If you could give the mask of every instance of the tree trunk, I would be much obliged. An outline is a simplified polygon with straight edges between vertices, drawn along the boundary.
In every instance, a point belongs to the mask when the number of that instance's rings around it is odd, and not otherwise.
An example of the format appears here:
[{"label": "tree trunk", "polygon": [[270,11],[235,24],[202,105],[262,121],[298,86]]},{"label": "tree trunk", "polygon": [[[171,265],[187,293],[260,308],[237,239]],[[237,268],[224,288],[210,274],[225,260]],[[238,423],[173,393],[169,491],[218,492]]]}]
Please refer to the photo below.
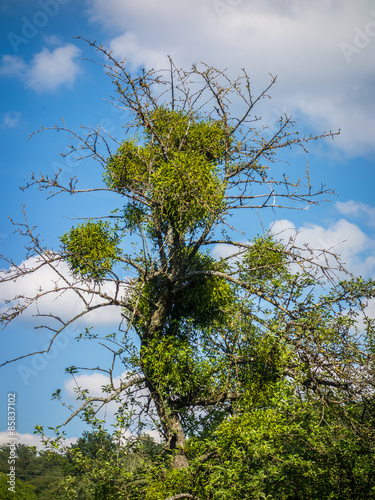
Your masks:
[{"label": "tree trunk", "polygon": [[[178,412],[173,407],[173,401],[164,397],[157,388],[158,384],[153,378],[152,370],[147,369],[146,366],[142,366],[143,372],[147,379],[146,386],[155,405],[163,430],[169,450],[173,453],[173,458],[171,462],[171,467],[176,469],[189,467],[189,464],[185,452],[185,437]],[[164,297],[159,300],[156,310],[153,313],[149,323],[147,331],[142,340],[142,346],[147,347],[148,341],[158,334],[162,332],[165,324],[166,318],[170,309],[168,306],[169,302],[168,297]]]},{"label": "tree trunk", "polygon": [[156,408],[162,427],[168,450],[173,454],[173,458],[171,462],[171,468],[187,468],[189,465],[185,452],[185,446],[186,442],[184,433],[178,412],[173,410],[173,402],[164,399],[160,393],[153,387],[151,381],[147,380],[146,384]]},{"label": "tree trunk", "polygon": [[184,433],[178,413],[173,413],[169,416],[168,420],[170,436],[169,447],[171,451],[175,453],[171,463],[172,468],[180,469],[181,468],[187,468],[189,465],[185,452],[185,437]]}]

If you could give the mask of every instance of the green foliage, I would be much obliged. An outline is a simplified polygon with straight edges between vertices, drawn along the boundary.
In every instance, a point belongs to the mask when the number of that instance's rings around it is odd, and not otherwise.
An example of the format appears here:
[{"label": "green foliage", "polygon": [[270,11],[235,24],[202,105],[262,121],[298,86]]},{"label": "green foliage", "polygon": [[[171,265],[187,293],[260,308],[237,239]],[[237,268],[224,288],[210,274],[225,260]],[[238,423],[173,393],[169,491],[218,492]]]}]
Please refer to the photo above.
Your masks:
[{"label": "green foliage", "polygon": [[234,415],[223,420],[211,437],[205,440],[190,439],[187,443],[187,451],[190,461],[189,469],[171,470],[165,461],[155,465],[148,472],[147,498],[164,500],[168,496],[184,493],[197,496],[201,500],[216,500],[252,498],[256,500],[276,498],[281,500],[304,499],[340,500],[375,498],[375,473],[373,467],[375,455],[373,436],[361,436],[357,433],[367,418],[357,408],[355,421],[347,422],[343,416],[330,409],[324,409],[312,402],[302,401],[288,384],[278,382],[267,395],[267,401],[260,404],[246,397],[242,406],[238,406]]},{"label": "green foliage", "polygon": [[193,349],[187,340],[172,336],[162,337],[152,339],[147,346],[143,347],[141,354],[142,363],[147,370],[157,382],[157,388],[165,398],[174,393],[176,398],[191,395],[203,395],[208,392],[210,385],[216,385],[214,374],[218,368],[213,370],[212,364],[205,359],[198,351]]},{"label": "green foliage", "polygon": [[95,459],[98,453],[106,452],[108,454],[114,453],[116,447],[114,442],[111,436],[106,433],[100,432],[101,433],[84,431],[82,435],[72,447],[73,450],[79,451],[82,455],[90,458]]},{"label": "green foliage", "polygon": [[145,499],[150,500],[164,500],[168,497],[183,492],[187,493],[195,490],[193,483],[193,479],[191,471],[183,469],[177,470],[169,470],[166,468],[162,468],[158,467],[153,469],[153,476],[147,489]]},{"label": "green foliage", "polygon": [[154,198],[160,201],[160,217],[166,217],[177,231],[182,233],[200,226],[223,210],[223,189],[214,165],[206,160],[205,156],[196,152],[176,151],[169,154],[168,161],[162,162],[157,171],[152,177]]},{"label": "green foliage", "polygon": [[[176,469],[171,464],[173,455],[160,453],[131,463],[100,453],[91,457],[79,452],[74,461],[85,479],[80,481],[74,475],[67,481],[70,498],[123,498],[164,499],[175,494],[188,493],[202,500],[241,499],[332,499],[375,498],[375,475],[373,471],[375,432],[375,416],[373,396],[364,401],[349,401],[345,391],[365,359],[364,346],[372,346],[372,329],[369,323],[367,337],[356,337],[356,315],[361,308],[363,299],[373,297],[373,282],[360,279],[340,282],[327,293],[315,298],[312,291],[318,284],[306,273],[292,274],[289,267],[292,261],[282,245],[267,236],[255,238],[241,260],[234,264],[245,284],[280,300],[293,303],[292,320],[277,308],[260,308],[256,301],[244,299],[237,287],[214,273],[227,273],[229,265],[215,262],[207,255],[199,252],[190,260],[187,248],[182,248],[172,263],[183,269],[185,280],[179,283],[180,289],[175,295],[163,329],[143,343],[138,362],[153,384],[163,403],[172,402],[165,418],[176,413],[175,405],[187,436],[185,452],[190,464],[187,469]],[[142,318],[150,318],[156,309],[157,302],[168,287],[165,277],[161,274],[145,283],[137,307]],[[311,371],[308,362],[301,363],[300,354],[320,359],[318,374]],[[320,378],[330,381],[315,390]],[[343,384],[341,389],[335,387],[336,380]],[[231,403],[227,395],[236,395]],[[336,370],[332,381],[331,366]],[[338,406],[332,400],[343,401]]]},{"label": "green foliage", "polygon": [[120,252],[118,245],[119,241],[118,237],[107,222],[98,221],[98,222],[89,221],[78,225],[60,238],[63,251],[73,273],[98,282],[102,281],[107,274],[118,257]]},{"label": "green foliage", "polygon": [[154,135],[160,148],[167,150],[177,150],[187,152],[194,152],[204,157],[209,162],[218,163],[224,159],[226,148],[230,143],[229,135],[222,121],[216,120],[199,119],[199,116],[182,111],[174,110],[170,110],[165,107],[158,107],[149,116],[153,129],[150,127],[145,131],[146,137],[149,141]]},{"label": "green foliage", "polygon": [[192,117],[181,111],[172,111],[165,108],[158,108],[149,116],[153,127],[146,130],[146,145],[135,145],[134,141],[125,140],[116,153],[108,161],[104,175],[104,180],[107,186],[120,192],[146,190],[151,198],[158,206],[157,212],[161,222],[168,221],[180,233],[195,229],[224,209],[224,192],[222,182],[219,178],[218,166],[225,154],[226,134],[220,121],[207,121]]},{"label": "green foliage", "polygon": [[7,483],[8,479],[9,479],[7,475],[1,472],[0,473],[0,498],[3,500],[15,500],[13,499],[22,500],[37,500],[38,497],[36,495],[33,487],[32,486],[21,481],[16,478],[14,488],[14,492],[9,490],[10,484]]},{"label": "green foliage", "polygon": [[[45,500],[65,498],[61,486],[61,481],[64,477],[68,461],[63,455],[49,452],[42,452],[37,454],[36,449],[19,443],[16,447],[17,458],[15,463],[16,469],[16,495],[10,492],[11,496],[3,495],[2,485],[0,485],[0,498],[35,499]],[[8,458],[9,456],[9,447],[5,446],[0,447],[0,467],[1,471],[5,471],[9,470]]]},{"label": "green foliage", "polygon": [[145,497],[144,486],[146,482],[144,478],[153,467],[154,460],[160,453],[160,446],[148,435],[140,436],[138,440],[128,445],[120,445],[116,433],[112,436],[102,430],[89,433],[85,432],[75,445],[68,449],[67,454],[70,466],[62,485],[65,493],[64,498],[82,500],[140,500]]},{"label": "green foliage", "polygon": [[104,181],[109,188],[121,191],[125,189],[136,189],[142,186],[147,179],[147,175],[150,165],[150,153],[149,149],[138,146],[131,140],[126,140],[121,144],[116,153],[108,161],[106,169],[103,176]]},{"label": "green foliage", "polygon": [[[171,335],[184,336],[188,334],[192,337],[200,330],[215,325],[224,324],[227,320],[228,314],[235,301],[235,291],[226,280],[214,275],[210,275],[210,271],[221,271],[225,269],[223,264],[217,263],[209,255],[198,252],[191,260],[186,249],[182,249],[177,257],[179,265],[185,269],[185,275],[189,277],[179,285],[180,290],[175,294],[169,317],[166,323],[164,334]],[[139,292],[142,298],[138,301],[138,307],[141,313],[142,318],[150,316],[159,298],[166,286],[164,276],[157,277],[140,286],[134,293],[134,301],[138,300]]]},{"label": "green foliage", "polygon": [[263,236],[258,236],[253,239],[251,248],[243,255],[240,264],[243,278],[253,282],[262,282],[272,280],[273,278],[280,279],[286,276],[288,260],[284,252],[284,248],[282,244],[275,241],[270,234]]},{"label": "green foliage", "polygon": [[68,475],[64,482],[65,495],[67,499],[99,499],[104,498],[109,500],[113,500],[121,498],[126,498],[126,489],[123,496],[119,494],[123,490],[124,476],[127,476],[126,471],[121,467],[116,459],[102,450],[100,450],[94,459],[88,456],[84,456],[80,451],[74,450],[74,474]]},{"label": "green foliage", "polygon": [[[173,310],[171,314],[171,322],[176,321],[180,327],[182,319],[187,321],[196,329],[200,329],[219,324],[223,324],[227,319],[227,314],[234,302],[234,292],[230,285],[222,278],[215,276],[197,276],[179,293],[177,294]],[[205,270],[209,269],[209,265]]]},{"label": "green foliage", "polygon": [[217,432],[216,449],[216,457],[207,468],[211,484],[216,485],[211,489],[214,499],[224,499],[229,497],[235,499],[247,498],[262,499],[269,498],[292,499],[328,499],[375,498],[375,477],[372,466],[374,455],[373,443],[363,439],[359,439],[352,427],[331,410],[325,411],[311,403],[301,401],[286,388],[275,389],[273,398],[268,399],[267,407],[257,408],[252,406],[242,408],[239,414],[224,422]]},{"label": "green foliage", "polygon": [[126,230],[134,230],[140,227],[145,220],[146,215],[144,209],[135,203],[128,204],[124,207],[123,213],[124,227]]}]

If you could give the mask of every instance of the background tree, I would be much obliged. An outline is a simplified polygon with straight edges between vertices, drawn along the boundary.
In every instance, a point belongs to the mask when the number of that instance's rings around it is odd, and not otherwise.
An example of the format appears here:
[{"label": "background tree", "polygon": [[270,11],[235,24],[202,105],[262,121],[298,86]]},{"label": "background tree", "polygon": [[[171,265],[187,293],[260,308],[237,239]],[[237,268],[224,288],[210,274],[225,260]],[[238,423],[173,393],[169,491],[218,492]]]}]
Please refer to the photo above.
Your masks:
[{"label": "background tree", "polygon": [[5,474],[9,472],[9,445],[2,445],[0,448],[0,471],[3,477],[0,488],[1,498],[28,498],[32,499],[37,498],[43,500],[65,498],[62,485],[68,463],[65,457],[55,452],[37,452],[36,448],[21,444],[17,444],[15,449],[17,458],[15,463],[16,469],[16,480],[15,493],[8,491],[8,485],[4,479],[8,479]]},{"label": "background tree", "polygon": [[[20,500],[36,500],[37,497],[32,486],[24,483],[16,478],[15,483],[15,489],[17,496]],[[9,500],[14,498],[15,494],[11,491],[8,490],[9,484],[7,483],[8,477],[7,475],[1,472],[0,475],[0,491],[1,497],[5,500]]]},{"label": "background tree", "polygon": [[[149,427],[159,430],[165,446],[156,463],[133,474],[127,483],[130,490],[120,490],[124,498],[184,498],[194,498],[244,498],[251,488],[254,499],[272,495],[282,498],[323,494],[316,486],[333,466],[345,469],[338,490],[336,480],[325,482],[325,493],[348,499],[366,474],[366,494],[373,494],[373,479],[367,467],[374,451],[367,438],[373,436],[373,368],[373,321],[366,317],[366,301],[374,296],[374,282],[360,279],[337,280],[334,272],[345,272],[336,257],[328,251],[297,247],[292,239],[285,245],[269,233],[254,236],[246,243],[239,241],[229,219],[237,212],[270,208],[304,208],[321,200],[328,192],[323,186],[314,192],[307,171],[305,183],[294,181],[273,165],[280,150],[299,146],[304,150],[309,141],[335,135],[300,136],[287,116],[281,117],[277,130],[270,136],[254,115],[254,108],[275,83],[275,77],[260,95],[254,98],[247,72],[232,82],[225,73],[205,65],[183,72],[170,61],[169,71],[145,71],[133,76],[104,49],[88,42],[108,59],[104,65],[117,90],[113,104],[129,111],[133,118],[126,126],[129,133],[120,142],[100,130],[89,130],[85,137],[61,127],[81,142],[70,151],[81,159],[94,158],[103,170],[103,186],[89,190],[80,187],[75,177],[66,185],[56,176],[33,176],[30,183],[55,195],[63,193],[78,195],[93,191],[117,193],[118,207],[99,219],[88,219],[61,236],[61,247],[57,252],[44,248],[27,223],[19,225],[20,232],[30,239],[29,253],[38,257],[35,269],[20,269],[13,261],[3,281],[14,280],[47,265],[56,271],[58,279],[52,289],[32,297],[18,296],[1,318],[6,325],[43,296],[73,291],[82,303],[82,312],[69,319],[41,313],[53,335],[50,346],[63,330],[83,315],[106,306],[121,306],[123,320],[117,333],[103,339],[113,354],[113,364],[106,370],[111,382],[100,397],[91,397],[83,387],[77,391],[81,403],[64,424],[79,414],[99,429],[98,408],[114,400],[118,402],[118,426],[135,434]],[[336,456],[333,432],[339,441],[348,433],[355,460],[351,463]],[[232,247],[232,255],[215,261],[210,250],[220,243]],[[129,375],[116,386],[113,381],[115,360],[120,359]],[[56,265],[63,259],[70,265],[71,276],[63,275]],[[130,237],[139,244],[135,251],[127,251],[122,243]],[[133,488],[135,474],[140,474],[143,482]],[[88,329],[80,337],[99,338]],[[301,487],[300,473],[309,478]],[[72,375],[80,369],[74,366],[67,369]]]}]

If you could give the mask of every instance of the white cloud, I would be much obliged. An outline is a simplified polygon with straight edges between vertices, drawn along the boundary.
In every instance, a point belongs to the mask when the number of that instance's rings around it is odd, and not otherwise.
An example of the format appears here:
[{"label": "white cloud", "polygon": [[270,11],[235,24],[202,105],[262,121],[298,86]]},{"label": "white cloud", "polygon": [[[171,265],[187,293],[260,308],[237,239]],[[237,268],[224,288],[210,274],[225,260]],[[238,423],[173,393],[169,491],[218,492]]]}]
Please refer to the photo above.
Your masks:
[{"label": "white cloud", "polygon": [[[58,292],[58,288],[69,286],[64,282],[64,278],[84,290],[89,288],[82,283],[78,282],[71,276],[68,266],[65,262],[58,262],[54,268],[46,265],[31,273],[26,273],[15,281],[5,281],[0,284],[0,300],[3,304],[0,308],[1,313],[9,307],[4,303],[8,299],[12,299],[17,296],[34,297],[38,294],[51,291],[32,305],[20,316],[20,320],[29,322],[39,321],[32,317],[38,314],[52,314],[66,320],[75,316],[85,310],[84,303],[77,293],[70,289]],[[118,326],[121,320],[121,308],[117,306],[104,306],[82,317],[78,320],[85,325],[92,326]],[[35,269],[40,264],[39,257],[33,257],[21,263],[18,267],[27,270]],[[87,292],[82,292],[82,296],[92,305],[96,305],[106,301],[95,295],[91,295]],[[110,296],[115,293],[115,285],[110,283],[103,283],[100,290]],[[3,270],[0,274],[0,281],[7,276],[7,271]],[[126,292],[126,287],[119,291],[123,296]]]},{"label": "white cloud", "polygon": [[375,299],[370,299],[368,302],[365,312],[366,312],[367,317],[375,319]]},{"label": "white cloud", "polygon": [[[75,375],[64,383],[64,388],[68,397],[72,400],[76,400],[76,391],[77,385],[80,387],[89,391],[90,396],[97,397],[102,397],[103,395],[101,388],[110,384],[110,380],[109,376],[99,372],[95,372],[93,373],[86,373]],[[113,381],[115,388],[120,386],[121,381],[125,383],[129,380],[129,372],[125,371],[116,377],[113,377]]]},{"label": "white cloud", "polygon": [[[43,450],[44,448],[41,436],[33,434],[16,432],[14,436],[12,436],[12,443],[17,444],[23,444],[27,446],[34,447],[39,451]],[[0,434],[0,445],[8,445],[10,441],[9,440],[9,432],[3,431]],[[71,438],[67,438],[64,440],[65,444],[69,446],[77,441],[76,436]],[[13,442],[13,438],[15,439]]]},{"label": "white cloud", "polygon": [[23,78],[27,72],[28,68],[27,65],[22,58],[18,56],[5,55],[1,57],[0,75]]},{"label": "white cloud", "polygon": [[79,56],[81,52],[79,48],[72,44],[66,44],[66,45],[50,50],[44,47],[41,52],[37,53],[28,64],[21,57],[6,55],[1,58],[0,75],[12,76],[21,79],[24,83],[26,87],[31,87],[35,92],[52,91],[63,85],[70,87],[74,83],[79,73],[79,66],[75,59]]},{"label": "white cloud", "polygon": [[74,59],[79,56],[81,52],[75,45],[68,44],[64,46],[56,48],[51,51],[45,48],[39,53],[34,56],[29,71],[29,75],[30,81],[26,84],[37,91],[49,90],[53,90],[61,85],[66,85],[71,86],[74,82],[79,72],[79,68]]},{"label": "white cloud", "polygon": [[7,114],[6,112],[3,118],[3,124],[8,127],[11,128],[17,127],[18,126],[21,115],[21,113],[19,112],[8,112]]},{"label": "white cloud", "polygon": [[[342,134],[333,144],[347,152],[362,154],[374,149],[373,137],[375,129],[374,68],[373,61],[375,50],[375,13],[365,0],[351,1],[319,0],[314,2],[291,0],[282,3],[272,0],[214,0],[206,2],[195,0],[188,2],[139,0],[88,0],[90,20],[101,24],[108,30],[110,47],[118,57],[127,57],[131,66],[145,65],[158,68],[167,66],[167,54],[172,55],[178,65],[185,67],[203,61],[221,68],[227,67],[233,77],[242,66],[246,68],[255,87],[254,94],[268,84],[268,73],[277,74],[280,81],[272,93],[275,102],[270,107],[282,110],[284,105],[289,113],[305,118],[307,124],[320,130],[341,128]],[[344,42],[355,46],[356,50],[349,63],[342,49]],[[358,29],[368,33],[366,43],[358,40]]]},{"label": "white cloud", "polygon": [[[83,389],[88,389],[90,397],[106,397],[107,393],[103,393],[101,388],[110,384],[110,377],[99,372],[97,372],[87,374],[85,373],[76,375],[65,382],[64,389],[67,397],[72,401],[76,401],[77,394],[75,390],[77,385]],[[147,400],[147,390],[143,388],[144,389],[135,389],[135,392],[131,395],[135,398],[135,402],[130,402],[126,395],[126,391],[122,394],[122,398],[129,401],[129,410],[131,406],[136,410],[138,409],[138,405],[142,406],[146,404]],[[118,402],[112,401],[100,410],[99,414],[101,418],[105,416],[107,423],[113,423],[115,414],[121,404]],[[126,382],[129,381],[129,373],[125,371],[120,375],[113,378],[113,381],[115,388],[120,387],[120,381]],[[97,404],[102,405],[99,401]]]},{"label": "white cloud", "polygon": [[356,218],[360,217],[368,224],[375,227],[375,208],[361,202],[356,202],[352,200],[345,202],[336,202],[336,209],[341,213],[347,216]]},{"label": "white cloud", "polygon": [[58,36],[54,35],[52,35],[46,36],[48,35],[44,36],[44,41],[49,45],[53,45],[57,46],[61,45],[61,40]]},{"label": "white cloud", "polygon": [[[110,380],[108,376],[98,372],[98,373],[85,374],[75,375],[74,379],[70,378],[64,385],[67,394],[70,399],[75,400],[76,398],[76,394],[75,390],[77,387],[77,385],[83,388],[89,390],[90,396],[97,397],[103,397],[101,387],[109,384]],[[114,379],[114,382],[117,387],[121,378],[126,377],[126,372],[125,371],[121,376]]]},{"label": "white cloud", "polygon": [[218,244],[213,247],[211,254],[212,256],[215,260],[219,260],[221,258],[226,258],[231,256],[238,252],[238,250],[235,246],[226,244]]},{"label": "white cloud", "polygon": [[[134,33],[126,33],[112,40],[110,44],[110,49],[113,53],[114,57],[121,60],[128,58],[132,69],[136,69],[140,64],[149,67],[160,68],[165,66],[166,60],[165,54],[160,54],[159,51],[152,48],[144,47]],[[132,55],[137,54],[136,60]]]},{"label": "white cloud", "polygon": [[[306,224],[298,228],[291,222],[287,220],[278,220],[272,226],[272,232],[280,239],[285,242],[288,242],[290,238],[295,238],[295,245],[302,248],[306,245],[313,249],[320,250],[329,250],[335,254],[339,255],[346,269],[356,275],[368,276],[375,271],[375,261],[374,242],[356,225],[344,219],[341,219],[327,227],[314,224]],[[324,265],[324,257],[320,256],[317,261]],[[329,259],[329,262],[333,267],[334,263],[333,259]]]}]

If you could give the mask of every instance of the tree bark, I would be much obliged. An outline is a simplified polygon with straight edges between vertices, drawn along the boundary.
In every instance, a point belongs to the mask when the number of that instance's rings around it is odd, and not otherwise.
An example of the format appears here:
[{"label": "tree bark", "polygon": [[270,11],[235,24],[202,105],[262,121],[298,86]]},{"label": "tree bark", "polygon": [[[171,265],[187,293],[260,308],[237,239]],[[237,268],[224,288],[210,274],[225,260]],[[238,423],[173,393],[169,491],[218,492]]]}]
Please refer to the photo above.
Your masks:
[{"label": "tree bark", "polygon": [[[157,381],[153,380],[152,370],[150,370],[145,366],[141,366],[146,377],[146,386],[155,405],[162,427],[168,448],[173,455],[171,463],[171,467],[177,469],[189,467],[189,463],[184,450],[186,441],[180,418],[177,409],[174,408],[173,401],[163,396],[157,388]],[[160,298],[156,309],[151,316],[149,324],[142,341],[142,346],[147,347],[148,341],[156,335],[162,333],[168,313],[170,309],[169,304],[169,298],[166,294],[164,297]]]},{"label": "tree bark", "polygon": [[171,463],[171,467],[176,469],[187,468],[189,465],[185,452],[185,442],[186,442],[184,433],[179,416],[177,412],[173,412],[171,416],[168,418],[169,422],[170,442],[169,446],[170,450],[175,453]]}]

